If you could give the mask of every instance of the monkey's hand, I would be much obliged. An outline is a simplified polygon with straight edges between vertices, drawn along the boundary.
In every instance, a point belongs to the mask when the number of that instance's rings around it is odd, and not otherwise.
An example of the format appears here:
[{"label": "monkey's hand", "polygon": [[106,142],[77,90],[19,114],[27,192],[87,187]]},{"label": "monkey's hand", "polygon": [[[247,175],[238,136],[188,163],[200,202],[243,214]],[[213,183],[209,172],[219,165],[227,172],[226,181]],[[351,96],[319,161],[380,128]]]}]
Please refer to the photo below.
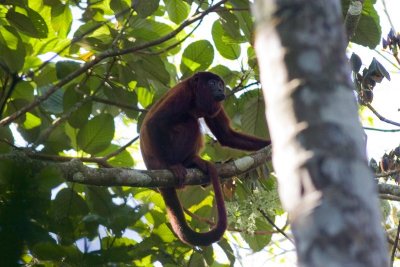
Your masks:
[{"label": "monkey's hand", "polygon": [[185,187],[183,186],[187,172],[186,168],[181,164],[177,164],[169,166],[169,169],[178,180],[178,183],[177,188],[181,188]]}]

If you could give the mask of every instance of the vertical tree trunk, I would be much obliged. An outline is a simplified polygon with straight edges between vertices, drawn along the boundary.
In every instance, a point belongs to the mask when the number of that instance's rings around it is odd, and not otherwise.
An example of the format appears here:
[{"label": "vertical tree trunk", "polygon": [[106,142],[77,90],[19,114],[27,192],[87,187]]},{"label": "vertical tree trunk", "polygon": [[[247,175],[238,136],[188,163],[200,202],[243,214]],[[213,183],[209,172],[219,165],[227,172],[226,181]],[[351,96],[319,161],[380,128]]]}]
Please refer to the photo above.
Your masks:
[{"label": "vertical tree trunk", "polygon": [[278,176],[281,200],[290,217],[300,266],[361,267],[381,267],[388,266],[386,241],[380,224],[381,218],[378,206],[376,187],[366,161],[364,141],[345,53],[346,39],[342,22],[340,0],[256,0],[254,11],[257,20],[256,47],[261,73],[261,77],[267,108],[266,112],[274,151],[273,158],[274,166]]}]

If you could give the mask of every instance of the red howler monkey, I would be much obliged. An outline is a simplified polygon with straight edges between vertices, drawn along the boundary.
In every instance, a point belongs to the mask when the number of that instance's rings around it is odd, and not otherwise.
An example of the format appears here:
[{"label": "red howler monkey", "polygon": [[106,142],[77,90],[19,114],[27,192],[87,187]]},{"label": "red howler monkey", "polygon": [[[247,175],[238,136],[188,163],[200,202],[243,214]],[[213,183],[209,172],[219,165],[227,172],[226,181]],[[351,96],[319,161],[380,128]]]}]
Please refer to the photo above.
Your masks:
[{"label": "red howler monkey", "polygon": [[218,223],[210,231],[202,233],[196,232],[190,228],[185,219],[183,210],[174,187],[158,188],[165,202],[172,227],[177,236],[184,242],[191,245],[206,246],[218,241],[222,236],[227,227],[227,218],[222,191],[215,166],[210,162],[201,159],[198,154],[202,146],[202,136],[198,119],[203,118],[211,131],[220,143],[222,145],[245,150],[258,150],[270,144],[270,141],[263,140],[255,137],[236,132],[230,127],[229,120],[220,102],[225,98],[224,90],[225,86],[223,80],[218,76],[209,72],[200,72],[181,82],[167,92],[148,112],[143,122],[140,134],[140,147],[146,167],[151,170],[164,169],[169,169],[182,185],[187,172],[186,168],[197,167],[209,176],[214,189],[218,214]]}]

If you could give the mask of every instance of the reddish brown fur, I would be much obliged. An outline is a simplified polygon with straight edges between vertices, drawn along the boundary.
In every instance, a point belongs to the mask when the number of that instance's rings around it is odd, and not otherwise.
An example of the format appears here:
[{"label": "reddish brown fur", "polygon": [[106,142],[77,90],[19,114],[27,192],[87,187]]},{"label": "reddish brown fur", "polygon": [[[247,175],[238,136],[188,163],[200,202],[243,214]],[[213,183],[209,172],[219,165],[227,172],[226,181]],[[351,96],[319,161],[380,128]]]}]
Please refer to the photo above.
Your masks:
[{"label": "reddish brown fur", "polygon": [[223,145],[246,150],[257,150],[269,145],[270,141],[263,140],[255,137],[236,132],[230,127],[229,120],[220,102],[215,101],[211,89],[207,85],[209,80],[222,81],[220,77],[208,72],[200,72],[176,85],[156,104],[150,109],[143,122],[141,129],[141,149],[144,161],[148,169],[170,169],[182,185],[186,174],[186,167],[196,167],[209,175],[214,189],[218,214],[218,223],[210,231],[203,233],[196,232],[189,227],[185,219],[181,205],[174,187],[159,189],[164,199],[173,230],[183,242],[193,245],[207,246],[217,241],[222,237],[227,226],[227,217],[221,187],[217,176],[217,172],[213,164],[200,158],[198,154],[202,146],[202,138],[198,118],[204,118],[206,123],[219,142]]}]

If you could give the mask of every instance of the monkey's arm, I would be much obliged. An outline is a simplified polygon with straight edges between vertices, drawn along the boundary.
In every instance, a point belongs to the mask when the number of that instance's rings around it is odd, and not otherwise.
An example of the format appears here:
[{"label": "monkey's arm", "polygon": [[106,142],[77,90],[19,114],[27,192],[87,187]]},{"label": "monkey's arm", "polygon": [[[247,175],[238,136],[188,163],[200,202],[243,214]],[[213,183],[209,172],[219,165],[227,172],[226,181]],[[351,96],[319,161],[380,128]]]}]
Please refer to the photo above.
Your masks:
[{"label": "monkey's arm", "polygon": [[217,139],[221,145],[239,149],[253,151],[258,150],[271,144],[270,140],[265,140],[257,137],[248,135],[234,131],[230,126],[228,117],[223,109],[213,118],[206,117],[205,121],[211,131]]}]

